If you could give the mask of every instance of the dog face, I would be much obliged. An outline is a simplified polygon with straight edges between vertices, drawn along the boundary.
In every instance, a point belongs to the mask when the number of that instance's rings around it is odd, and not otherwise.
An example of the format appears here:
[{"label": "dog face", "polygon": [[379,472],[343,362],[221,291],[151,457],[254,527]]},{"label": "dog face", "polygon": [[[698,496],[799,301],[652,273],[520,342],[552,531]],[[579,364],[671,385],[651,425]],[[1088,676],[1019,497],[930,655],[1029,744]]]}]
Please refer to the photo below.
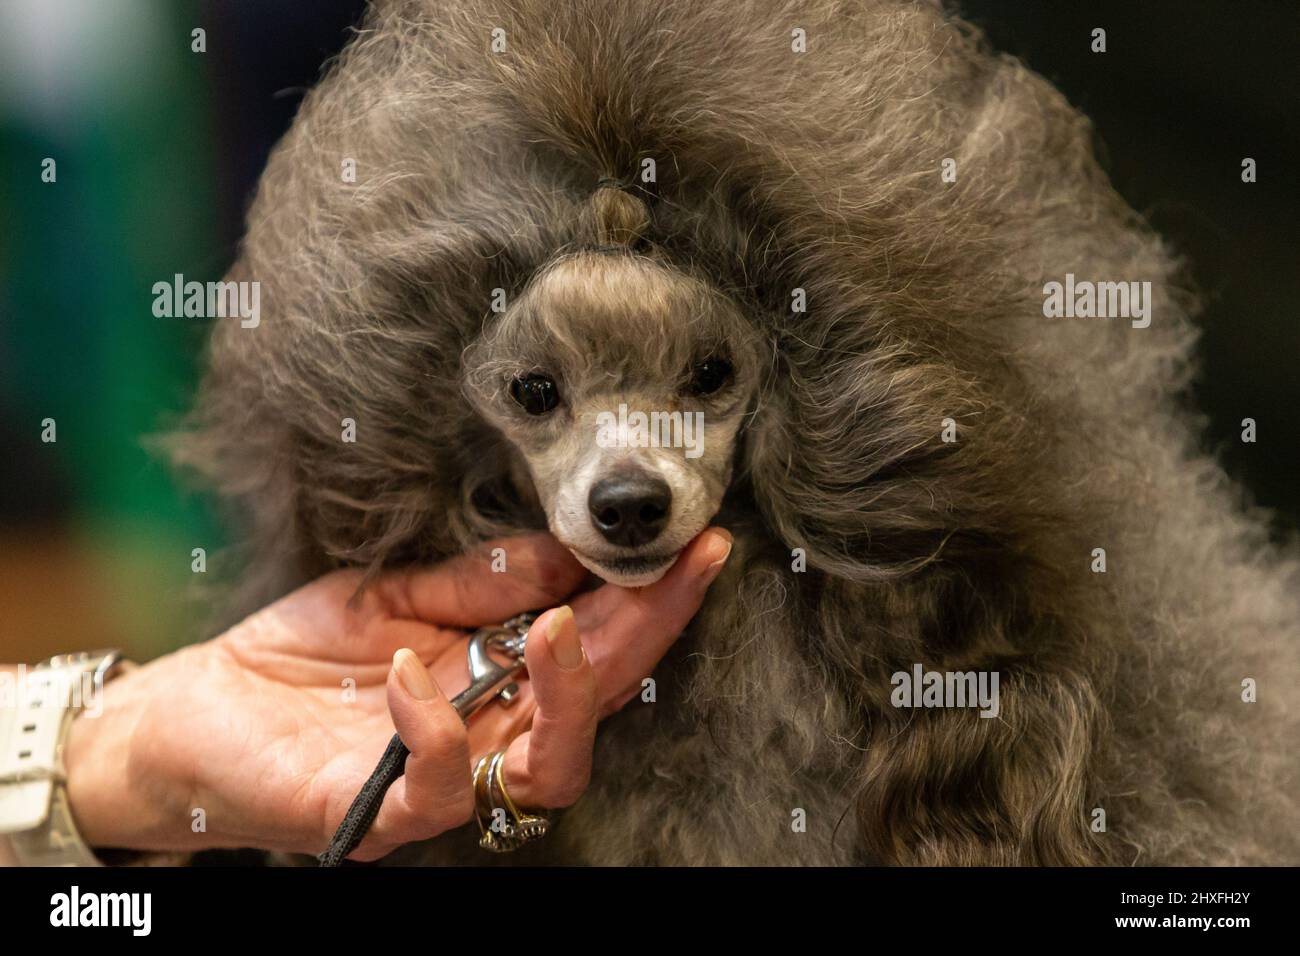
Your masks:
[{"label": "dog face", "polygon": [[713,518],[729,483],[736,439],[757,390],[760,368],[755,334],[726,296],[702,281],[650,259],[623,253],[579,253],[557,260],[535,276],[522,294],[465,354],[464,391],[478,412],[505,435],[524,460],[552,532],[586,568],[609,582],[628,587],[647,585],[665,574],[681,550]]}]

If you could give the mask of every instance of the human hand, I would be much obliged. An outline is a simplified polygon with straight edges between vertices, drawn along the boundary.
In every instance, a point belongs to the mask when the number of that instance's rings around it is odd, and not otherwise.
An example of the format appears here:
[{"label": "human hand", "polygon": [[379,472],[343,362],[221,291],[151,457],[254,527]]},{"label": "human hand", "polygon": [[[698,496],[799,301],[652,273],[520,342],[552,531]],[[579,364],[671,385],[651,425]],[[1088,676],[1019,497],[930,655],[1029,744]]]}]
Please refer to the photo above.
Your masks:
[{"label": "human hand", "polygon": [[581,795],[589,778],[596,722],[629,701],[696,611],[730,551],[730,535],[714,528],[696,538],[661,581],[637,591],[603,585],[541,615],[531,628],[519,696],[509,708],[493,702],[475,714],[467,730],[447,700],[468,684],[466,629],[501,622],[522,611],[552,605],[579,587],[587,572],[548,534],[489,543],[506,549],[509,573],[494,575],[483,557],[462,557],[435,567],[381,575],[352,605],[361,572],[335,571],[299,589],[209,642],[194,645],[126,673],[104,687],[102,714],[74,720],[65,754],[70,802],[84,839],[92,846],[159,850],[246,847],[314,854],[323,849],[396,729],[411,752],[404,776],[391,787],[369,832],[350,859],[369,860],[465,823],[473,817],[472,764],[481,755],[504,749],[503,778],[514,800],[522,807],[547,808],[569,805]]}]

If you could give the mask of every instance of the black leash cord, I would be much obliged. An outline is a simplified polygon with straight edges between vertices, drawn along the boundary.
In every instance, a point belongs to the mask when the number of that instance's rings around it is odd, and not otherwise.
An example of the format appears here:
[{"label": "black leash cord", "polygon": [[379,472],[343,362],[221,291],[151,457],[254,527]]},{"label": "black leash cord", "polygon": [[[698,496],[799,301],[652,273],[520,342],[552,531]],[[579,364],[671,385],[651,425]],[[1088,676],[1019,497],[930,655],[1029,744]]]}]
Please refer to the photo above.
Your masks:
[{"label": "black leash cord", "polygon": [[[321,867],[336,867],[358,846],[376,817],[385,795],[394,782],[404,774],[406,761],[410,752],[398,735],[394,734],[378,764],[353,801],[325,851],[317,857]],[[519,657],[511,664],[504,666],[491,661],[485,661],[485,671],[450,702],[463,721],[467,721],[474,712],[503,690],[525,666],[523,658]]]},{"label": "black leash cord", "polygon": [[398,735],[394,734],[378,764],[353,801],[325,851],[317,857],[322,867],[336,867],[358,846],[373,822],[388,790],[397,779],[404,774],[406,760],[410,752]]}]

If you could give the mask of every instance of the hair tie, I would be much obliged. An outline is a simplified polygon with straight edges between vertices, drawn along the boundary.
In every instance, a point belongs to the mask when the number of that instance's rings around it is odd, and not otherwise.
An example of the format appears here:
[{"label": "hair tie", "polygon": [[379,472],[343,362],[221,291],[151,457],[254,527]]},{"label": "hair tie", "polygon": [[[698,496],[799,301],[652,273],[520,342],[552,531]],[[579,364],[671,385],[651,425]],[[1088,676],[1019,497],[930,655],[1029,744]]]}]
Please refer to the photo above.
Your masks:
[{"label": "hair tie", "polygon": [[630,187],[628,183],[621,179],[613,177],[603,177],[597,181],[595,188],[597,190],[607,187],[617,189],[621,191],[629,191]]}]

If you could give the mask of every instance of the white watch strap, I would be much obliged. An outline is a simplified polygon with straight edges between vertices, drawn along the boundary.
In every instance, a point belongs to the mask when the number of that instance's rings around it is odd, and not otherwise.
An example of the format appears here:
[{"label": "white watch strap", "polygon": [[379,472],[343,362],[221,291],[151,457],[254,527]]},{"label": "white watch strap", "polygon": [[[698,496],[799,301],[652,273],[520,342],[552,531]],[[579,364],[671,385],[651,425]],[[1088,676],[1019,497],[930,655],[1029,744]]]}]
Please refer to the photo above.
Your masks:
[{"label": "white watch strap", "polygon": [[13,834],[9,838],[10,844],[21,865],[47,867],[76,866],[83,867],[104,865],[84,842],[77,830],[71,813],[66,787],[59,785],[52,788],[48,814],[44,822],[37,828]]},{"label": "white watch strap", "polygon": [[34,866],[74,866],[101,865],[78,834],[67,799],[62,753],[67,730],[75,714],[87,704],[86,696],[103,688],[95,685],[118,658],[115,652],[53,659],[48,666],[20,670],[13,701],[0,701],[0,834],[10,834],[9,843],[22,864]]}]

